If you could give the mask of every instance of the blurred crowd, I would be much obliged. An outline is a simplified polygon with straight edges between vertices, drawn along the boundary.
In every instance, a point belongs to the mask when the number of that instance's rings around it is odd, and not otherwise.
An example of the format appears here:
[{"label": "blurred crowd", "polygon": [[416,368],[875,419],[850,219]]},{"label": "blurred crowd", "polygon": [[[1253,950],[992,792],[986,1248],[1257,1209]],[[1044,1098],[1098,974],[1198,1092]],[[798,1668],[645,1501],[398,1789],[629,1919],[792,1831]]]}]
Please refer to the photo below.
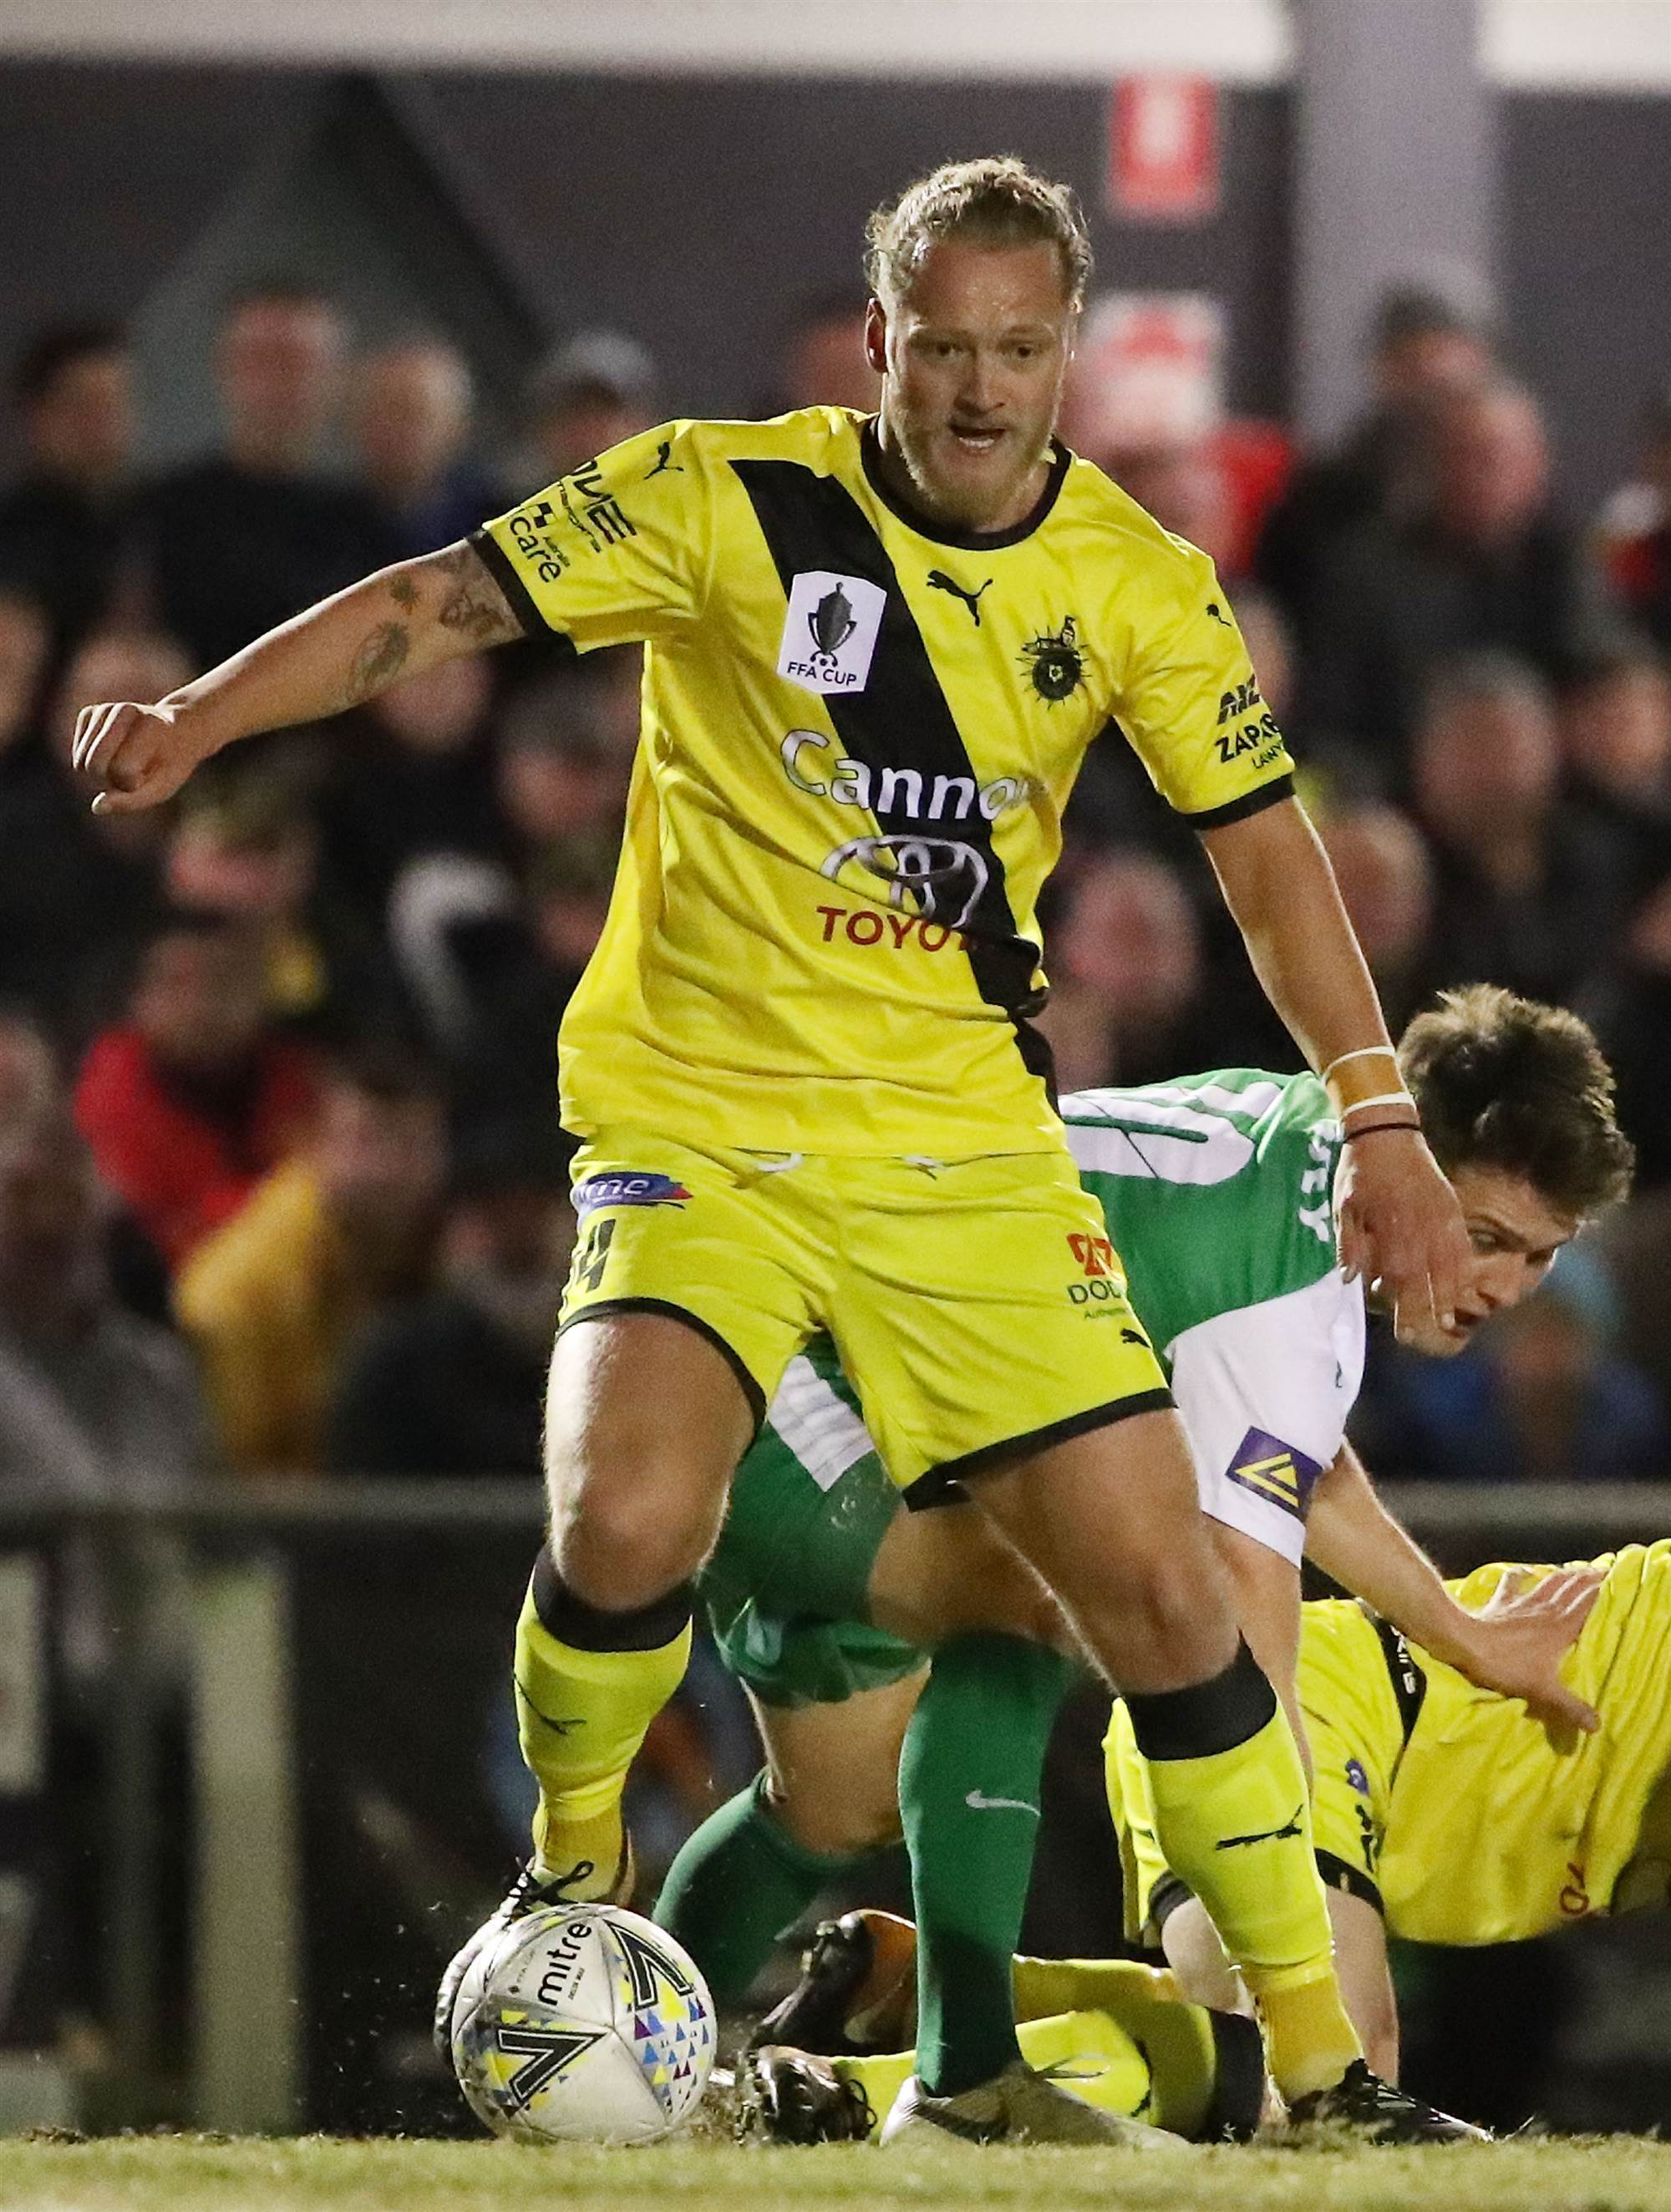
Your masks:
[{"label": "blurred crowd", "polygon": [[[637,657],[611,652],[573,666],[535,641],[416,678],[327,728],[274,733],[210,763],[166,811],[95,818],[68,764],[77,708],[100,698],[152,699],[368,569],[453,541],[524,494],[680,408],[676,374],[608,332],[574,339],[532,380],[513,446],[483,439],[466,362],[433,334],[359,351],[337,303],[305,286],[267,284],[228,303],[215,344],[220,416],[199,459],[149,479],[136,469],[135,356],[118,328],[56,328],[23,348],[10,386],[21,465],[0,490],[0,1480],[76,1497],[149,1474],[538,1477],[544,1367],[574,1230],[554,1108],[556,1023],[602,927],[637,729]],[[1088,377],[1071,390],[1066,438],[1218,564],[1395,1029],[1443,985],[1485,978],[1580,1009],[1612,1054],[1641,1170],[1638,1200],[1463,1358],[1443,1365],[1378,1352],[1359,1431],[1377,1473],[1469,1480],[1655,1477],[1671,1464],[1671,387],[1644,411],[1640,444],[1599,514],[1561,513],[1544,415],[1492,331],[1440,294],[1405,288],[1386,298],[1367,342],[1363,416],[1332,451],[1298,453],[1275,426],[1228,423],[1174,441],[1133,437]],[[1045,917],[1054,997],[1046,1018],[1064,1090],[1230,1064],[1296,1066],[1194,847],[1114,735],[1088,759]],[[410,1560],[322,1566],[303,1587],[304,1668],[324,1667],[346,1738],[329,1776],[337,1835],[383,1838],[399,1638],[434,1661],[438,1614],[413,1606]],[[635,1821],[651,1861],[729,1788],[724,1699],[701,1679],[649,1747]],[[762,375],[761,409],[875,403],[856,297],[811,301]],[[521,1569],[483,1559],[466,1607],[429,1558],[477,1639],[447,1662],[463,1744],[497,1698]],[[97,1575],[67,1583],[63,1663],[90,1691],[111,1661]],[[515,1757],[507,1740],[481,1770],[499,1850],[515,1832]],[[356,1910],[352,1851],[322,1929],[341,1943]],[[343,1668],[374,1632],[378,1662],[344,1700]],[[431,1761],[444,1800],[459,1770]]]},{"label": "blurred crowd", "polygon": [[[183,1439],[172,1458],[234,1469],[460,1474],[537,1468],[539,1373],[572,1232],[553,1100],[556,1022],[602,926],[636,731],[636,655],[598,654],[576,669],[535,642],[415,678],[340,723],[257,739],[213,762],[164,812],[95,818],[66,760],[77,708],[99,697],[155,698],[286,616],[386,562],[433,548],[679,405],[675,381],[634,342],[602,331],[573,339],[531,380],[513,445],[483,440],[466,362],[433,334],[358,351],[337,303],[307,287],[270,283],[228,301],[215,343],[220,420],[200,458],[149,479],[137,471],[134,352],[115,327],[57,328],[24,347],[12,374],[20,465],[0,498],[0,1283],[16,1279],[22,1310],[0,1313],[0,1435],[60,1402],[79,1449],[155,1456],[126,1385],[89,1380],[95,1359],[168,1377]],[[1599,515],[1560,513],[1544,415],[1488,327],[1440,292],[1388,294],[1367,337],[1363,416],[1332,451],[1297,453],[1273,426],[1227,423],[1172,440],[1128,433],[1114,389],[1082,373],[1070,391],[1066,437],[1219,565],[1395,1028],[1437,988],[1482,977],[1575,1006],[1595,1024],[1616,1066],[1642,1194],[1624,1223],[1453,1375],[1382,1359],[1364,1416],[1384,1473],[1465,1477],[1656,1474],[1665,1457],[1671,1179],[1671,389],[1644,411],[1640,444]],[[1224,1064],[1295,1065],[1194,847],[1115,737],[1088,759],[1045,917],[1055,996],[1046,1017],[1064,1090]],[[763,374],[760,407],[874,404],[855,297],[811,301]],[[97,1311],[49,1344],[61,1297]]]}]

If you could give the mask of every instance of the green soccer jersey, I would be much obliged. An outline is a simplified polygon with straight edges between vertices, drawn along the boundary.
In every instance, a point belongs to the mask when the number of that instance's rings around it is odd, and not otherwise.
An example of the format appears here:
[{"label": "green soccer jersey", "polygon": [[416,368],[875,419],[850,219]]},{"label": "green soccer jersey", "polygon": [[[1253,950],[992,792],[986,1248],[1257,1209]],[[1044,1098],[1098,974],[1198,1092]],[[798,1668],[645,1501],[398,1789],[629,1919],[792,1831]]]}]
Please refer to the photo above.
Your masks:
[{"label": "green soccer jersey", "polygon": [[1130,1299],[1163,1354],[1188,1331],[1213,1318],[1309,1287],[1336,1267],[1332,1190],[1340,1132],[1323,1085],[1314,1075],[1281,1077],[1255,1070],[1230,1068],[1139,1087],[1089,1090],[1067,1097],[1061,1109],[1082,1181],[1100,1203],[1128,1280]]}]

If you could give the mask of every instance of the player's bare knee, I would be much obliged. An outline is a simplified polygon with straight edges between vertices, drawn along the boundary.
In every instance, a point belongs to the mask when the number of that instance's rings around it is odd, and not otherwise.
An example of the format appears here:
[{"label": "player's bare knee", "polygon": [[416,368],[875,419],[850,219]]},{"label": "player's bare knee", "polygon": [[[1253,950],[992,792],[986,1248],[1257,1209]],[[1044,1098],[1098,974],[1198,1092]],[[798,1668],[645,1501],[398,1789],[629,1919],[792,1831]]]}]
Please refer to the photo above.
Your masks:
[{"label": "player's bare knee", "polygon": [[1251,2009],[1243,1983],[1226,1956],[1213,1925],[1199,1901],[1192,1898],[1168,1914],[1162,1935],[1163,1952],[1176,1977],[1180,1992],[1188,2001],[1228,2012]]},{"label": "player's bare knee", "polygon": [[1235,1623],[1220,1584],[1212,1577],[1204,1583],[1171,1560],[1158,1556],[1140,1564],[1126,1579],[1112,1641],[1120,1658],[1119,1686],[1130,1691],[1181,1686],[1206,1679],[1229,1663],[1235,1653]]},{"label": "player's bare knee", "polygon": [[564,1499],[554,1515],[550,1548],[557,1570],[568,1587],[588,1605],[611,1611],[633,1611],[654,1603],[698,1571],[717,1534],[717,1512],[703,1510],[702,1500],[682,1499],[673,1507],[662,1489],[647,1486],[642,1490],[586,1487]]},{"label": "player's bare knee", "polygon": [[852,1856],[891,1845],[899,1840],[902,1831],[896,1800],[800,1789],[779,1794],[775,1786],[769,1789],[768,1801],[772,1818],[799,1848],[820,1856]]}]

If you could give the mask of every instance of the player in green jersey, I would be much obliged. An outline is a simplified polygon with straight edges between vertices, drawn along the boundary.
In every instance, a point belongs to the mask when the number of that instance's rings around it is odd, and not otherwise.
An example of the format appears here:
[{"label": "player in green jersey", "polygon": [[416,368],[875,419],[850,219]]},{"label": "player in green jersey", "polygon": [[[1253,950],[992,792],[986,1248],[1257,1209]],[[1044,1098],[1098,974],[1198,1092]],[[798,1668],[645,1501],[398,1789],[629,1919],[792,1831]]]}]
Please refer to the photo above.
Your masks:
[{"label": "player in green jersey", "polygon": [[[901,1799],[915,1868],[924,1965],[920,2043],[1009,2037],[1009,2021],[969,1999],[970,1977],[930,1969],[937,1943],[954,1959],[987,1954],[981,1930],[1018,1923],[1036,1816],[1038,1761],[1068,1667],[1053,1650],[1049,1602],[1019,1574],[1007,1588],[923,1565],[957,1543],[956,1512],[906,1520],[886,1505],[858,1412],[832,1358],[816,1352],[795,1371],[742,1476],[728,1529],[706,1573],[709,1613],[726,1658],[754,1693],[769,1746],[768,1774],[695,1838],[671,1875],[661,1910],[731,1995],[743,1988],[771,1941],[848,1852],[893,1829],[891,1778],[902,1740]],[[1594,1717],[1559,1680],[1558,1658],[1577,1621],[1532,1608],[1485,1622],[1456,1606],[1423,1555],[1382,1512],[1342,1435],[1363,1363],[1363,1294],[1335,1264],[1330,1195],[1339,1128],[1315,1079],[1235,1070],[1131,1092],[1086,1093],[1064,1105],[1075,1157],[1130,1272],[1131,1300],[1164,1356],[1196,1452],[1203,1504],[1238,1588],[1249,1639],[1291,1698],[1302,1546],[1328,1571],[1474,1679],[1582,1727]],[[1610,1078],[1589,1035],[1573,1017],[1480,986],[1413,1023],[1401,1046],[1402,1066],[1467,1218],[1475,1252],[1456,1328],[1431,1346],[1455,1350],[1489,1313],[1524,1296],[1582,1220],[1623,1193],[1631,1155],[1612,1118]],[[1108,1247],[1090,1243],[1074,1294],[1093,1306],[1113,1277]],[[992,1847],[1007,1821],[1013,1851]]]}]

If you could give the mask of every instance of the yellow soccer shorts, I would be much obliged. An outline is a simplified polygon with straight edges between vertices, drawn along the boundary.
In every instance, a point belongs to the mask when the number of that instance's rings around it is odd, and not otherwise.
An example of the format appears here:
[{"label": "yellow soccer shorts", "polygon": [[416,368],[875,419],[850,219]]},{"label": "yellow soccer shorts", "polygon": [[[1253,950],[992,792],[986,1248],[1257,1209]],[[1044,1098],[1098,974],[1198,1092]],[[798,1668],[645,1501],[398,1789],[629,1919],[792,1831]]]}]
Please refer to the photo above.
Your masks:
[{"label": "yellow soccer shorts", "polygon": [[1099,1207],[1082,1189],[1067,1150],[942,1160],[750,1153],[615,1130],[586,1143],[574,1161],[574,1198],[580,1229],[559,1329],[610,1311],[661,1311],[691,1324],[724,1352],[761,1419],[790,1359],[822,1328],[833,1337],[884,1464],[913,1506],[934,1503],[958,1479],[1171,1401],[1162,1369],[1131,1307]]},{"label": "yellow soccer shorts", "polygon": [[[1306,1605],[1297,1686],[1314,1763],[1313,1831],[1317,1868],[1326,1887],[1347,1891],[1382,1910],[1377,1873],[1393,1788],[1421,1695],[1422,1682],[1395,1632],[1351,1600]],[[1109,1801],[1121,1856],[1127,1940],[1156,1948],[1166,1919],[1191,1893],[1166,1865],[1156,1838],[1145,1765],[1138,1752],[1125,1706],[1115,1701],[1104,1747]]]}]

